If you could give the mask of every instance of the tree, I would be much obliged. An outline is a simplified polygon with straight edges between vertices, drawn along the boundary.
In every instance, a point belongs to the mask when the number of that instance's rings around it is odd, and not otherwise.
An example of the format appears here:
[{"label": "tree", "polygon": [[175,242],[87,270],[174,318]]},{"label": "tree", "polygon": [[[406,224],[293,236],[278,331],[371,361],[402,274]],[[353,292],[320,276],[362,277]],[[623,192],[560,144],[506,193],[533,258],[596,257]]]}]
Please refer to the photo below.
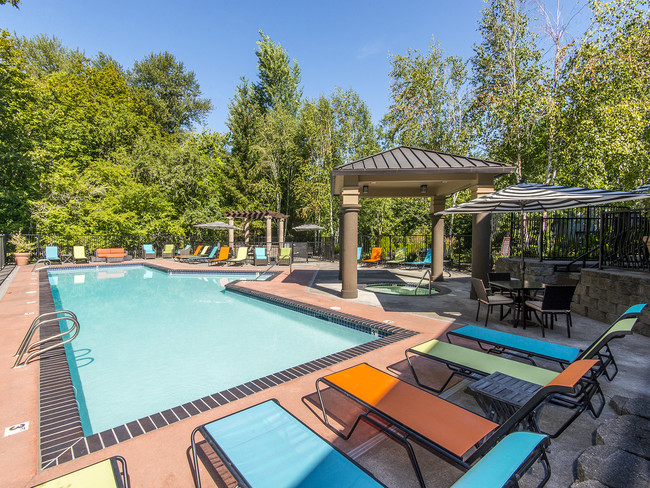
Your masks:
[{"label": "tree", "polygon": [[61,72],[74,73],[78,71],[85,61],[85,57],[83,53],[78,50],[72,50],[64,46],[60,40],[56,37],[50,37],[42,34],[36,36],[31,39],[23,38],[18,42],[18,46],[22,49],[25,62],[25,68],[30,76],[40,79],[44,78],[54,73]]},{"label": "tree", "polygon": [[650,37],[650,18],[645,1],[637,0],[611,1],[591,0],[589,4],[593,13],[592,28],[586,33],[579,46],[566,63],[560,88],[563,115],[561,121],[562,144],[559,155],[563,163],[558,169],[558,179],[570,184],[619,189],[630,189],[647,181],[650,176],[650,76],[650,51],[648,41]]},{"label": "tree", "polygon": [[142,97],[152,108],[151,118],[167,133],[176,134],[184,129],[191,130],[195,123],[203,123],[208,112],[213,109],[209,99],[200,98],[201,92],[200,87],[194,72],[185,70],[184,63],[177,61],[175,57],[167,51],[159,54],[151,54],[141,61],[136,61],[132,69],[129,73],[129,84],[140,91]]},{"label": "tree", "polygon": [[471,60],[473,71],[472,80],[475,96],[471,109],[471,114],[480,131],[480,138],[490,157],[513,164],[516,168],[517,181],[522,181],[525,163],[524,157],[530,154],[530,137],[534,128],[541,117],[541,93],[540,82],[544,74],[540,61],[541,55],[535,43],[535,37],[528,28],[528,20],[521,0],[491,0],[488,6],[484,8],[479,26],[483,41],[474,47],[474,55]]}]

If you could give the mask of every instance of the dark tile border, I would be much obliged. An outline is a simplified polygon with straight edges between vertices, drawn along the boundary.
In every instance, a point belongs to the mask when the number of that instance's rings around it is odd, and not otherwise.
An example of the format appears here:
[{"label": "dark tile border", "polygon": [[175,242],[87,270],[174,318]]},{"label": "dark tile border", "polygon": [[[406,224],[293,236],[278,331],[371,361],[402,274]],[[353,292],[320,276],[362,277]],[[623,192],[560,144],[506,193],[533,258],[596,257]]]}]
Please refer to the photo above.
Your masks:
[{"label": "dark tile border", "polygon": [[[56,349],[42,356],[39,362],[40,370],[39,404],[40,414],[39,445],[41,469],[46,469],[163,427],[195,415],[322,369],[417,334],[416,332],[320,307],[246,288],[235,281],[225,286],[228,290],[273,303],[279,306],[320,318],[341,325],[370,333],[377,336],[376,340],[289,368],[152,415],[120,425],[105,431],[84,437],[66,355],[64,349]],[[54,311],[54,303],[46,269],[39,273],[39,314]],[[170,273],[193,274],[203,273],[225,274],[241,274],[250,272],[230,270],[173,270],[148,263],[129,263],[125,266],[145,266]],[[57,324],[41,327],[41,338],[49,337],[60,332]],[[56,269],[74,269],[106,267],[91,264],[87,266],[63,266]]]}]

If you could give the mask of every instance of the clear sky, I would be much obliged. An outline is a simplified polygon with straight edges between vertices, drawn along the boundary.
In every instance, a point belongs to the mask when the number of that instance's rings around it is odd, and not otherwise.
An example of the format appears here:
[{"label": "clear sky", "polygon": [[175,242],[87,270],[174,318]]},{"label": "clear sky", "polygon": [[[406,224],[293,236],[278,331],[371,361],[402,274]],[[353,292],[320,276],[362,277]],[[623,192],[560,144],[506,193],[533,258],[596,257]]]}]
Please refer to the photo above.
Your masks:
[{"label": "clear sky", "polygon": [[477,29],[484,4],[482,0],[328,0],[324,2],[283,0],[185,0],[23,0],[19,10],[8,5],[0,6],[0,26],[27,38],[41,33],[57,37],[69,48],[78,48],[91,58],[101,51],[111,56],[127,69],[150,53],[168,51],[196,74],[204,96],[211,99],[214,107],[207,120],[207,128],[224,132],[229,103],[242,76],[256,82],[257,72],[255,51],[260,29],[282,46],[301,68],[304,96],[311,98],[330,94],[335,88],[354,89],[367,104],[376,123],[386,112],[389,104],[390,70],[390,54],[405,54],[409,48],[426,52],[433,38],[447,54],[469,59],[473,45],[480,40]]}]

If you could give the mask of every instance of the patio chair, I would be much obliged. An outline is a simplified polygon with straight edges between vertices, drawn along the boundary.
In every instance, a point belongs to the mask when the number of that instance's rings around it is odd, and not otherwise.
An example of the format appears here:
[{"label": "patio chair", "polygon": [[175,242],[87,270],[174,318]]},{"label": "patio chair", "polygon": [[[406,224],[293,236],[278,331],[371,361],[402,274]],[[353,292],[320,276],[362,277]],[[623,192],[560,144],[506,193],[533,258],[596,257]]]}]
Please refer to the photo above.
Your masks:
[{"label": "patio chair", "polygon": [[[468,469],[491,450],[497,443],[522,423],[527,423],[530,416],[536,414],[537,409],[543,407],[545,401],[555,395],[571,395],[583,377],[575,378],[582,372],[589,374],[590,366],[595,361],[586,361],[565,372],[554,381],[539,389],[510,417],[500,425],[448,401],[425,391],[364,363],[346,369],[320,378],[315,382],[325,424],[342,439],[349,439],[362,419],[366,421],[405,446],[421,486],[425,486],[417,459],[410,440],[429,449],[448,461],[464,469]],[[332,395],[323,396],[322,386],[332,389],[360,406],[362,410],[350,423],[350,428],[343,424],[340,429],[331,424],[324,401]]]},{"label": "patio chair", "polygon": [[403,263],[404,266],[417,267],[421,267],[430,266],[431,264],[432,256],[431,249],[427,249],[426,255],[422,261],[406,262]]},{"label": "patio chair", "polygon": [[362,263],[364,263],[367,265],[376,265],[380,262],[382,253],[382,249],[381,247],[377,247],[372,249],[370,258],[362,260]]},{"label": "patio chair", "polygon": [[503,309],[504,305],[513,306],[515,305],[515,301],[513,297],[502,295],[488,295],[482,280],[478,278],[472,278],[471,280],[473,288],[476,294],[477,300],[477,304],[476,321],[478,321],[481,303],[487,305],[487,309],[484,326],[487,327],[489,316],[495,306],[500,306],[500,321],[513,309],[510,309],[504,316]]},{"label": "patio chair", "polygon": [[228,263],[234,265],[243,265],[245,262],[247,258],[248,254],[248,250],[249,248],[245,246],[243,246],[238,248],[236,257],[228,260]]},{"label": "patio chair", "polygon": [[47,260],[51,263],[55,261],[61,263],[61,260],[58,254],[58,247],[56,246],[46,246],[45,251],[45,260]]},{"label": "patio chair", "polygon": [[89,259],[86,255],[84,246],[73,246],[73,262],[76,263],[80,261],[84,261],[88,263]]},{"label": "patio chair", "polygon": [[165,244],[161,254],[163,259],[164,258],[173,258],[174,252],[174,245],[172,244]]},{"label": "patio chair", "polygon": [[[200,434],[217,454],[240,486],[285,487],[307,486],[376,487],[384,486],[365,469],[333,445],[323,439],[285,409],[275,400],[268,400],[196,428],[192,433],[191,441],[196,484],[201,486],[198,462],[196,435]],[[452,486],[456,488],[476,486],[473,481],[480,478],[482,487],[491,488],[502,487],[512,478],[523,472],[540,457],[545,463],[545,469],[550,469],[544,453],[544,447],[549,443],[545,435],[527,432],[517,432],[507,436]]]},{"label": "patio chair", "polygon": [[[523,326],[526,327],[526,313],[527,309],[533,310],[541,325],[542,337],[545,337],[545,329],[550,326],[552,330],[557,315],[565,315],[566,319],[567,334],[570,339],[570,328],[572,327],[571,310],[571,304],[576,287],[575,285],[547,285],[544,289],[544,297],[540,300],[525,300],[523,310]],[[541,317],[537,314],[541,314]]]},{"label": "patio chair", "polygon": [[283,247],[285,248],[280,248],[280,251],[277,260],[277,264],[280,265],[290,265],[292,261],[291,253],[292,249],[288,247]]},{"label": "patio chair", "polygon": [[156,253],[151,244],[143,244],[142,248],[143,254],[143,259],[155,259],[156,257]]},{"label": "patio chair", "polygon": [[120,456],[114,456],[104,460],[35,486],[32,488],[85,488],[91,486],[96,486],[120,488],[129,488],[129,476],[125,459]]},{"label": "patio chair", "polygon": [[396,251],[394,256],[392,260],[389,260],[384,263],[386,265],[399,265],[403,264],[406,260],[406,248],[398,248]]},{"label": "patio chair", "polygon": [[216,265],[225,264],[227,261],[229,256],[230,248],[229,246],[222,246],[219,251],[219,254],[217,258],[213,258],[208,260],[208,264],[211,265]]},{"label": "patio chair", "polygon": [[[584,350],[569,346],[525,337],[514,334],[467,325],[448,332],[447,337],[450,343],[453,336],[475,341],[483,351],[495,354],[506,353],[524,358],[535,365],[534,357],[557,362],[563,367],[576,360],[596,358],[600,360],[602,369],[605,375],[610,381],[616,376],[618,369],[612,352],[609,346],[610,341],[632,333],[633,327],[646,304],[638,304],[632,306],[626,311],[588,347]],[[610,365],[613,366],[613,373],[609,373]]]},{"label": "patio chair", "polygon": [[489,285],[486,289],[486,291],[494,293],[502,294],[512,295],[508,291],[504,290],[494,290],[491,285],[492,282],[497,281],[511,281],[511,273],[507,272],[488,272],[488,281]]},{"label": "patio chair", "polygon": [[254,265],[257,266],[264,266],[268,265],[268,257],[266,253],[266,248],[262,247],[258,247],[254,248]]}]

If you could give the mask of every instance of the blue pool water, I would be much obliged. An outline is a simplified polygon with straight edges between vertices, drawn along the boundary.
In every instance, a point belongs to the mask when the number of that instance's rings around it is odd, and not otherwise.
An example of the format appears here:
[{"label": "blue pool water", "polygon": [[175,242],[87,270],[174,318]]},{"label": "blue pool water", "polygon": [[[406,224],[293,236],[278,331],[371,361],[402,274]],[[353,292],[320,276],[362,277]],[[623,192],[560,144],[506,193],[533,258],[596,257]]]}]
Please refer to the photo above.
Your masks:
[{"label": "blue pool water", "polygon": [[375,336],[232,292],[226,292],[220,282],[226,276],[228,280],[246,279],[246,275],[170,274],[143,266],[118,266],[114,267],[47,270],[56,308],[72,310],[79,318],[81,333],[67,348],[68,358],[78,401],[85,435],[99,432],[323,356],[371,341]]}]

